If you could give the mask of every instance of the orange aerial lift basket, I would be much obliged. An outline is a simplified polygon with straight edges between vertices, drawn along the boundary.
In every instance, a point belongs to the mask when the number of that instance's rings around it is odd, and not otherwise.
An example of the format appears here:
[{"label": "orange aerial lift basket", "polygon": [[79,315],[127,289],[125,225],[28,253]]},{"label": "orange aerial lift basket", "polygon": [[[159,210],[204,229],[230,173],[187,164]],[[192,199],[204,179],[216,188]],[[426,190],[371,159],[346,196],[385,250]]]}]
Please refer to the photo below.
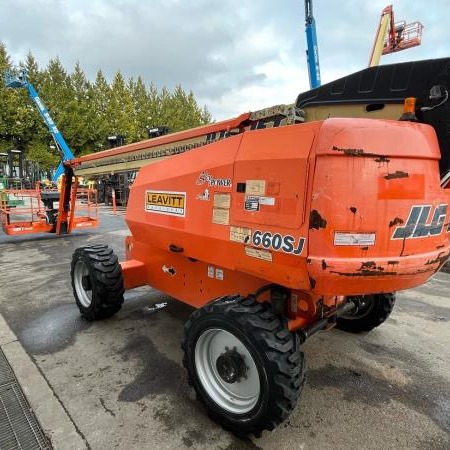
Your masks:
[{"label": "orange aerial lift basket", "polygon": [[377,31],[369,63],[369,66],[373,66],[378,65],[381,55],[389,54],[417,46],[421,44],[423,26],[419,21],[408,23],[405,21],[394,22],[394,14],[392,4],[383,9]]},{"label": "orange aerial lift basket", "polygon": [[[25,190],[5,190],[1,191],[0,218],[3,232],[8,235],[19,235],[46,232],[61,234],[69,234],[76,228],[97,227],[98,223],[97,193],[95,189],[79,188],[77,176],[68,186],[64,175],[60,191],[56,189],[46,189],[42,190],[38,183],[35,189]],[[60,200],[68,197],[68,202]]]}]

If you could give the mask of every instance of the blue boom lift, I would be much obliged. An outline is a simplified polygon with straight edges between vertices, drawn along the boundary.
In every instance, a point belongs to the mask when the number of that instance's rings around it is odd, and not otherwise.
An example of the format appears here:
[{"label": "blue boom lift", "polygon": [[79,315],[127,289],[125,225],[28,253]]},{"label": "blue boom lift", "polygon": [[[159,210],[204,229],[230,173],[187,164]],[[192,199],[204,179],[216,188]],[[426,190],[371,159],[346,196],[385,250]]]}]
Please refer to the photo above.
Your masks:
[{"label": "blue boom lift", "polygon": [[305,0],[305,29],[307,41],[307,48],[306,52],[309,76],[310,86],[313,90],[321,85],[320,74],[319,57],[315,21],[314,17],[313,17],[312,0]]},{"label": "blue boom lift", "polygon": [[67,160],[74,159],[74,155],[68,146],[63,136],[56,126],[43,102],[39,97],[37,92],[32,84],[27,80],[27,73],[25,69],[21,69],[17,75],[12,72],[8,71],[5,72],[5,83],[6,87],[15,88],[20,88],[25,87],[27,90],[30,97],[37,107],[49,130],[62,157],[62,161],[59,165],[53,177],[53,181],[56,181],[64,172],[63,162]]}]

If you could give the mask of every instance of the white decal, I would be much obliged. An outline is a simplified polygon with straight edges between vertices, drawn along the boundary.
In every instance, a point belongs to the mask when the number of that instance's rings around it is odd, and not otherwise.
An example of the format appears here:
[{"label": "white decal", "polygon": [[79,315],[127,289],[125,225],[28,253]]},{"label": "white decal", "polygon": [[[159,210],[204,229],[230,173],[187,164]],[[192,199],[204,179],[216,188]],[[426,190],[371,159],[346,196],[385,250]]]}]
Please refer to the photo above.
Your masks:
[{"label": "white decal", "polygon": [[371,246],[375,245],[376,233],[368,233],[346,232],[335,232],[334,237],[334,246]]},{"label": "white decal", "polygon": [[162,270],[165,273],[171,276],[174,276],[176,273],[175,269],[171,266],[167,267],[166,265],[163,265]]},{"label": "white decal", "polygon": [[210,200],[210,197],[209,190],[206,188],[203,192],[202,194],[198,194],[196,198],[199,200],[208,201]]},{"label": "white decal", "polygon": [[245,251],[246,255],[252,257],[260,259],[267,261],[272,262],[272,253],[269,251],[255,248],[246,246]]}]

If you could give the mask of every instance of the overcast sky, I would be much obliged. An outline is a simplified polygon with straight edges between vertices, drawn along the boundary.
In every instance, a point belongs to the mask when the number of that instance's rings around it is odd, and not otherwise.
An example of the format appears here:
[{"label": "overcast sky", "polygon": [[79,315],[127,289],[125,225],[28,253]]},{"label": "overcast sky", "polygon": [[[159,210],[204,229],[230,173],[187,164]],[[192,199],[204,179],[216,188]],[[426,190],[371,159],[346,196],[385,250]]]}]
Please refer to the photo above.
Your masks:
[{"label": "overcast sky", "polygon": [[[78,60],[91,81],[100,67],[109,80],[119,68],[126,77],[141,75],[147,83],[153,82],[159,88],[166,86],[171,89],[177,84],[194,92],[200,104],[206,104],[216,120],[235,116],[243,112],[281,103],[292,103],[299,93],[309,88],[305,54],[306,44],[304,29],[304,0],[0,0],[0,39],[5,45],[15,64],[19,63],[30,50],[42,67],[52,58],[58,56],[67,70],[71,71]],[[322,83],[366,67],[382,9],[390,0],[312,0],[318,36]],[[395,19],[410,22],[418,20],[425,26],[422,46],[382,57],[381,62],[386,63],[448,56],[450,4],[449,0],[394,0]]]}]

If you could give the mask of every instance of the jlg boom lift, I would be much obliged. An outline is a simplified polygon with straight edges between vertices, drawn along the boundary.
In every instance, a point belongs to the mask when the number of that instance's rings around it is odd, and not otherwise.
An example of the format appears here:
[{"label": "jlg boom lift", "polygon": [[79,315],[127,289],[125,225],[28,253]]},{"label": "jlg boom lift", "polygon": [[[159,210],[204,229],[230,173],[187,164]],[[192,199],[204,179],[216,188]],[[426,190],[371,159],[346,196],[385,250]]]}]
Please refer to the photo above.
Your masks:
[{"label": "jlg boom lift", "polygon": [[[97,200],[97,194],[95,190],[78,187],[78,178],[74,176],[72,168],[64,162],[75,158],[61,133],[56,126],[48,111],[31,82],[28,80],[26,70],[22,69],[18,74],[9,71],[5,71],[5,86],[11,88],[26,88],[29,96],[37,107],[40,114],[47,126],[62,157],[61,161],[53,177],[55,182],[62,175],[61,190],[42,190],[38,183],[34,189],[27,189],[3,190],[3,196],[6,200],[0,202],[0,217],[3,231],[9,235],[48,232],[59,234],[69,233],[76,228],[96,227],[98,223]],[[8,198],[20,198],[22,205],[12,208]]]},{"label": "jlg boom lift", "polygon": [[[411,288],[426,282],[442,267],[449,255],[449,191],[440,187],[440,174],[449,170],[449,115],[450,58],[370,68],[300,95],[296,101],[306,122],[276,120],[269,124],[248,113],[231,120],[75,159],[69,163],[77,174],[126,164],[140,168],[131,190],[125,218],[131,233],[125,240],[125,260],[121,262],[106,245],[81,247],[74,252],[71,267],[72,285],[77,306],[88,321],[109,317],[121,310],[125,290],[148,285],[196,308],[184,326],[182,346],[190,384],[215,420],[234,433],[259,435],[265,429],[272,430],[289,416],[297,401],[306,378],[301,343],[318,331],[335,327],[352,332],[369,331],[386,321],[395,304],[395,291]],[[405,96],[417,96],[417,102],[405,100]],[[314,120],[323,113],[326,119]],[[351,117],[334,118],[341,114]]]},{"label": "jlg boom lift", "polygon": [[406,24],[405,21],[394,22],[394,15],[393,6],[389,5],[383,9],[377,31],[369,62],[369,67],[378,66],[381,55],[384,55],[400,51],[420,45],[421,41],[423,25],[418,21]]}]

